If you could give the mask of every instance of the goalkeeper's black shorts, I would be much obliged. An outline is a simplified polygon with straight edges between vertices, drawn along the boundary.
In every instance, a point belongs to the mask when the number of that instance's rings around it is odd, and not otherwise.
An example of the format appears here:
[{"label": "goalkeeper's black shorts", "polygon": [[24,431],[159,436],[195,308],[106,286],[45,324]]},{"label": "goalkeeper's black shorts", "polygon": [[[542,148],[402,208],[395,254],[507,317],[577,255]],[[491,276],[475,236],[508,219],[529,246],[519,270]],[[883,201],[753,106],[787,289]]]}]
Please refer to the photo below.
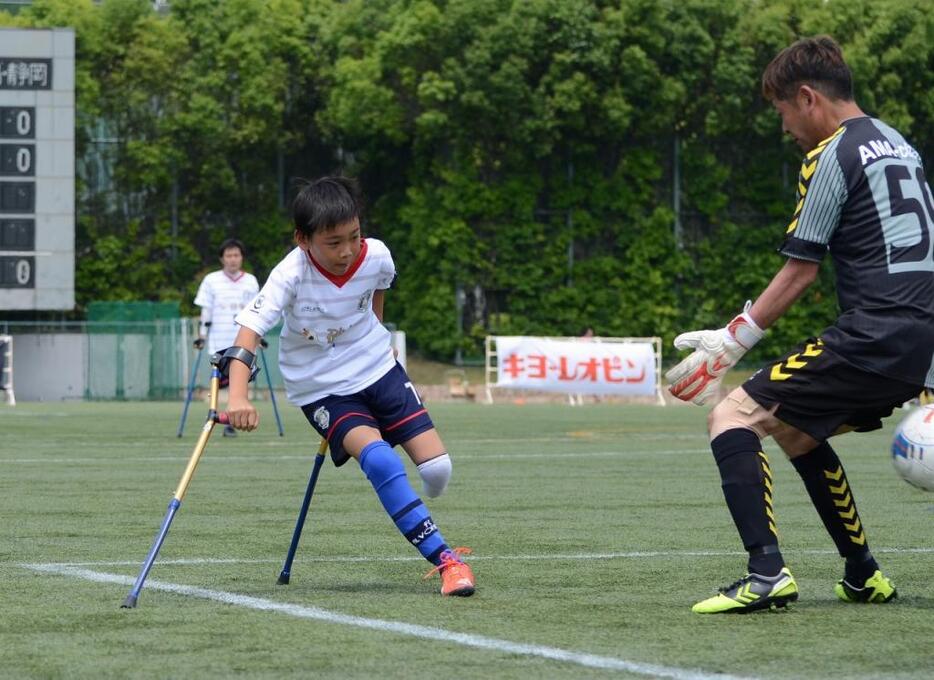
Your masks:
[{"label": "goalkeeper's black shorts", "polygon": [[866,432],[881,428],[881,419],[890,415],[893,409],[914,398],[922,391],[923,386],[907,383],[863,370],[849,363],[826,347],[819,338],[812,338],[794,349],[777,362],[771,362],[746,381],[742,387],[757,403],[767,409],[777,406],[775,417],[821,442],[833,435],[848,431]]}]

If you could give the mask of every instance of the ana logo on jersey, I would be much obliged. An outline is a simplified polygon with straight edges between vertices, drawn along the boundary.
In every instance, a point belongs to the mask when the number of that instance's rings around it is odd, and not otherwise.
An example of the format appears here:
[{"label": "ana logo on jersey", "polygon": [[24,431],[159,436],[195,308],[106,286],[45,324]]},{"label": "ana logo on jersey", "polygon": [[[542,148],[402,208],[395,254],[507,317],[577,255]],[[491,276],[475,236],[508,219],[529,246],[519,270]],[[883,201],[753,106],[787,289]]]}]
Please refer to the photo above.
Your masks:
[{"label": "ana logo on jersey", "polygon": [[313,414],[314,422],[323,430],[327,430],[329,426],[330,418],[329,412],[325,406],[320,406]]},{"label": "ana logo on jersey", "polygon": [[307,339],[312,342],[316,342],[316,337],[313,332],[306,328],[302,328],[302,335]]},{"label": "ana logo on jersey", "polygon": [[358,311],[364,311],[368,306],[372,297],[372,291],[368,291],[363,295],[362,295],[358,302],[358,306],[357,307]]}]

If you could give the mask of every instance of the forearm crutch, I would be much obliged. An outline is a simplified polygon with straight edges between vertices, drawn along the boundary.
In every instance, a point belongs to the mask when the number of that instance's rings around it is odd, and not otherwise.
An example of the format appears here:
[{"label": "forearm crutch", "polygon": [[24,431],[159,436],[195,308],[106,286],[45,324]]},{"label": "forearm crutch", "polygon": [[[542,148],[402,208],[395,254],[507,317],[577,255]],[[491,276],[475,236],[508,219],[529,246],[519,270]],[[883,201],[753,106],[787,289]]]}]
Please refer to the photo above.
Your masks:
[{"label": "forearm crutch", "polygon": [[280,437],[284,436],[284,431],[277,405],[270,374],[268,368],[265,353],[265,344],[261,344],[260,349],[260,355],[262,362],[263,373],[265,373],[271,401]]},{"label": "forearm crutch", "polygon": [[322,440],[316,455],[306,491],[293,533],[288,553],[277,583],[281,585],[289,584],[291,569],[311,500],[322,465],[325,459],[328,446],[327,440]]},{"label": "forearm crutch", "polygon": [[[182,413],[177,431],[177,437],[182,437],[187,418],[189,408],[193,395],[196,383],[199,366],[204,349],[204,344],[199,348],[190,378]],[[210,331],[211,322],[206,322],[204,325],[206,329],[206,334],[204,340],[206,344]]]},{"label": "forearm crutch", "polygon": [[217,354],[212,360],[213,367],[210,383],[210,403],[208,416],[194,449],[168,508],[159,530],[129,594],[123,603],[121,608],[134,608],[149,572],[167,535],[170,525],[184,497],[215,424],[220,423],[225,424],[229,422],[227,414],[217,412],[218,395],[221,373],[215,361]]}]

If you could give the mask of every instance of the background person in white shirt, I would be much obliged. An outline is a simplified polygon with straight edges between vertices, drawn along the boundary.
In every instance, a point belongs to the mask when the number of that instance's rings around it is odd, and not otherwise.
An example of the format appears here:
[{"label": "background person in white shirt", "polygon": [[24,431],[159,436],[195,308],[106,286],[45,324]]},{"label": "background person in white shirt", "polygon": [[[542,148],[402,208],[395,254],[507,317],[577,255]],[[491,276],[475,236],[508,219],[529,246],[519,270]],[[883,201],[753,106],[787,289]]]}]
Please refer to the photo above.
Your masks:
[{"label": "background person in white shirt", "polygon": [[471,569],[458,555],[469,550],[449,548],[424,504],[409,484],[404,466],[392,447],[401,445],[418,469],[426,496],[435,497],[443,493],[451,474],[451,460],[417,392],[391,349],[390,334],[381,323],[384,294],[395,278],[395,267],[387,246],[377,239],[362,239],[360,220],[362,201],[355,181],[341,177],[325,177],[304,186],[293,203],[296,247],[273,270],[261,292],[236,318],[241,327],[231,351],[239,355],[229,362],[230,396],[228,412],[232,426],[249,431],[258,427],[258,414],[248,400],[249,367],[261,338],[283,318],[278,357],[289,400],[301,408],[314,429],[329,442],[333,462],[340,467],[350,458],[356,459],[399,531],[442,575],[441,595],[472,595],[476,586]]},{"label": "background person in white shirt", "polygon": [[[251,274],[242,271],[245,249],[242,242],[234,238],[228,238],[219,246],[219,253],[222,269],[207,274],[200,284],[194,303],[201,307],[199,334],[193,345],[198,349],[202,349],[207,341],[208,354],[213,354],[233,345],[239,327],[235,321],[235,317],[247,303],[251,301],[259,290],[257,279]],[[224,431],[224,436],[235,436],[236,432],[229,424]]]}]

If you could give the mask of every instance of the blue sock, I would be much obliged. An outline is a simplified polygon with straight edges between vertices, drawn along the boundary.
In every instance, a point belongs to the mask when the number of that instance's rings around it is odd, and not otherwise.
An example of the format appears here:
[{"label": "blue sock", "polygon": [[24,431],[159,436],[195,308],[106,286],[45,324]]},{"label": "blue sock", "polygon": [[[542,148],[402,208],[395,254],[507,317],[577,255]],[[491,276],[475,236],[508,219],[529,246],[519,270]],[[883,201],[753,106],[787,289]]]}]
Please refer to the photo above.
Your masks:
[{"label": "blue sock", "polygon": [[405,538],[411,542],[427,560],[436,565],[440,564],[440,554],[449,549],[442,535],[432,520],[427,508],[409,484],[403,464],[387,442],[380,440],[367,445],[360,454],[359,463],[361,468],[374,488],[384,508]]}]

